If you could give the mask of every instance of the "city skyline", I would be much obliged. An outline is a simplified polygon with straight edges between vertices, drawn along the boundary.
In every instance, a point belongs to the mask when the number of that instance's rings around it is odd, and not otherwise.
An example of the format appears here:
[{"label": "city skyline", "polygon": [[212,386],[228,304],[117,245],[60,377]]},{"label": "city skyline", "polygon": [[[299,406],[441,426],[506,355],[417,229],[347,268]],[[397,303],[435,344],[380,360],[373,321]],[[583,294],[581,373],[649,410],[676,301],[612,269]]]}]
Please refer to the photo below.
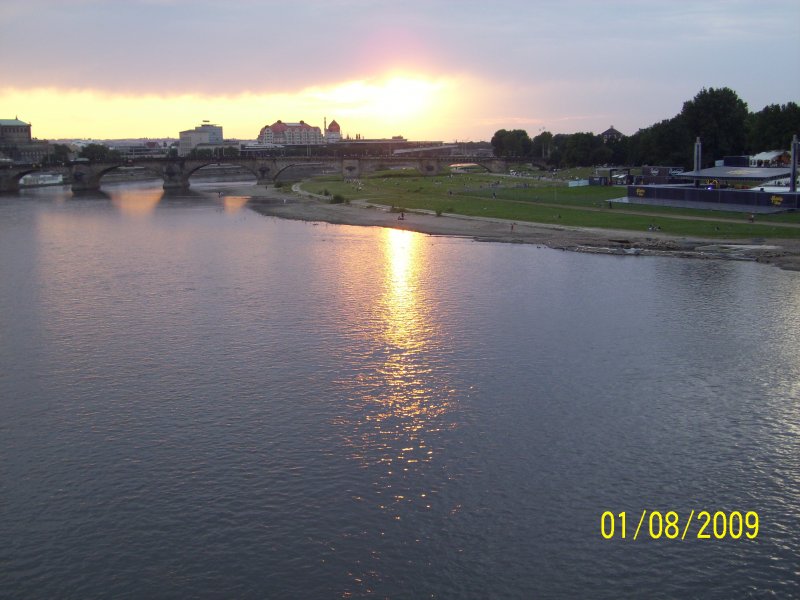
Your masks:
[{"label": "city skyline", "polygon": [[172,137],[206,119],[224,126],[226,138],[255,139],[260,128],[278,119],[322,125],[324,118],[340,122],[343,136],[389,137],[400,134],[410,139],[488,140],[497,129],[526,129],[532,136],[544,129],[556,133],[601,132],[612,125],[627,135],[674,115],[704,87],[730,87],[756,112],[769,104],[799,101],[800,82],[790,74],[800,69],[800,38],[794,30],[800,19],[800,3],[781,0],[759,5],[736,1],[649,3],[624,1],[510,2],[488,5],[476,2],[409,2],[399,6],[386,2],[305,0],[288,5],[241,0],[224,3],[180,0],[136,0],[129,2],[86,0],[11,0],[0,5],[0,54],[14,59],[0,66],[0,119],[17,117],[32,124],[36,138],[95,138]]}]

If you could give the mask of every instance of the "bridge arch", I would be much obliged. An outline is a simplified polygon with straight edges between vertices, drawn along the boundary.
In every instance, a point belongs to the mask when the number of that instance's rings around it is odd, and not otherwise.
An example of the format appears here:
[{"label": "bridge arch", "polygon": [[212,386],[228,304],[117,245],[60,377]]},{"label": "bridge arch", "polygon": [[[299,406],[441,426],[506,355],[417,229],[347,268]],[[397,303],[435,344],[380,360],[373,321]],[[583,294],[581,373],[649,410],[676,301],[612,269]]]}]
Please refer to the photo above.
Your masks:
[{"label": "bridge arch", "polygon": [[151,165],[143,164],[133,165],[121,163],[119,164],[114,164],[95,172],[95,176],[98,182],[99,183],[105,175],[122,168],[135,166],[150,174],[152,174],[154,178],[158,178],[163,179],[163,174],[156,168]]},{"label": "bridge arch", "polygon": [[11,176],[17,183],[18,186],[22,178],[30,174],[39,173],[52,172],[60,169],[49,169],[43,166],[31,166],[25,169],[13,172]]},{"label": "bridge arch", "polygon": [[380,160],[373,165],[365,165],[367,172],[371,171],[374,172],[386,170],[411,170],[415,171],[421,176],[429,175],[438,169],[430,164],[426,165],[424,159],[415,158],[411,158],[400,160],[393,160],[390,162],[381,163]]},{"label": "bridge arch", "polygon": [[278,163],[276,172],[270,174],[270,178],[273,182],[278,181],[278,178],[287,171],[294,168],[306,168],[306,169],[315,167],[317,168],[329,166],[333,164],[325,161],[311,162],[296,162],[290,161],[286,164],[282,165]]},{"label": "bridge arch", "polygon": [[[326,167],[339,171],[345,177],[358,177],[382,168],[405,166],[415,169],[423,176],[440,175],[447,166],[462,163],[472,163],[492,173],[502,173],[507,171],[507,162],[503,159],[479,157],[424,157],[366,156],[362,157],[334,156],[330,157],[227,157],[220,159],[193,159],[176,157],[140,159],[129,161],[99,162],[77,161],[61,169],[71,175],[73,191],[100,189],[100,178],[108,173],[126,166],[137,166],[163,180],[164,189],[184,189],[190,187],[189,178],[204,168],[216,165],[234,165],[255,176],[257,184],[267,184],[275,181],[291,169],[303,168],[307,170]],[[40,165],[23,165],[10,170],[0,168],[0,191],[14,191],[19,188],[18,179],[27,173],[44,170]],[[301,178],[311,174],[304,173]]]},{"label": "bridge arch", "polygon": [[20,183],[22,178],[28,175],[38,173],[53,173],[60,174],[66,178],[68,175],[68,171],[62,167],[54,165],[30,164],[32,165],[10,165],[5,168],[0,168],[0,192],[15,192],[19,191],[21,187]]},{"label": "bridge arch", "polygon": [[454,157],[447,164],[448,168],[469,167],[478,167],[482,169],[487,173],[495,174],[507,172],[507,163],[503,160],[494,158],[480,159],[475,158],[469,159]]},{"label": "bridge arch", "polygon": [[258,181],[260,177],[258,171],[253,168],[247,161],[226,161],[224,158],[219,160],[213,160],[200,164],[193,165],[187,169],[184,175],[187,182],[191,176],[196,174],[203,169],[212,166],[234,166],[239,167],[245,170],[253,176]]}]

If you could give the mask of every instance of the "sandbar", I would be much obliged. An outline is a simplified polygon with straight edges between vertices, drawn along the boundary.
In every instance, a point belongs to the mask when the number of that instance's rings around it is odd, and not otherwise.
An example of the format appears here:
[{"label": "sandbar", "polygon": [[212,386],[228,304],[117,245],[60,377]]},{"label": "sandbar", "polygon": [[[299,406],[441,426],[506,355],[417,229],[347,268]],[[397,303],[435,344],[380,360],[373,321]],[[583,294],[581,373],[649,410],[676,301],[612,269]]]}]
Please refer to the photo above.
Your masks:
[{"label": "sandbar", "polygon": [[355,200],[349,203],[331,204],[323,197],[301,191],[296,184],[293,189],[258,186],[224,186],[224,194],[248,197],[250,208],[263,215],[298,220],[360,226],[384,227],[413,231],[430,235],[464,237],[480,242],[495,242],[529,244],[567,251],[635,256],[669,256],[699,259],[746,260],[771,264],[787,270],[800,271],[800,241],[792,239],[755,240],[676,237],[657,232],[569,227],[520,221],[458,215],[445,213],[439,216],[430,211],[405,211],[403,219],[388,207],[363,200]]}]

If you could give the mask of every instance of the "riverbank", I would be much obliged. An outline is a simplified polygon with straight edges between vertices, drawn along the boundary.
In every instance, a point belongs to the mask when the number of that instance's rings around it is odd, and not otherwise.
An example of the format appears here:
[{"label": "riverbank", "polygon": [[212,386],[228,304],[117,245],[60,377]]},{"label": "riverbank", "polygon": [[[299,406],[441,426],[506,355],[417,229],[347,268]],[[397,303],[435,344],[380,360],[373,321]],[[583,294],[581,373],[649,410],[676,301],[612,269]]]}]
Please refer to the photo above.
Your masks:
[{"label": "riverbank", "polygon": [[290,219],[350,225],[386,227],[414,231],[427,234],[470,238],[479,241],[532,244],[560,250],[593,253],[650,256],[672,256],[701,259],[748,260],[771,264],[787,270],[800,271],[800,242],[796,240],[734,240],[689,238],[670,236],[657,232],[638,233],[634,231],[570,227],[449,214],[438,216],[428,211],[405,212],[403,217],[385,206],[359,200],[346,204],[331,204],[314,194],[260,186],[232,186],[224,190],[226,194],[250,197],[250,206],[260,214]]}]

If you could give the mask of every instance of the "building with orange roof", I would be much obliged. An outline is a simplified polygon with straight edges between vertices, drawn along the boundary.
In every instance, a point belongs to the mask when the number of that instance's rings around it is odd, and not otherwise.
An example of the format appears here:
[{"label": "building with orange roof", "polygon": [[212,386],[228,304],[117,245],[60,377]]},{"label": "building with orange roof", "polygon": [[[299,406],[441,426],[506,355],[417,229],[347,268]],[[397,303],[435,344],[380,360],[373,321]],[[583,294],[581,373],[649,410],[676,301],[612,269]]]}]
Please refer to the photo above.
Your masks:
[{"label": "building with orange roof", "polygon": [[266,125],[260,130],[257,141],[260,144],[295,145],[319,145],[325,143],[325,139],[319,126],[312,126],[301,120],[299,123],[285,123],[279,120],[271,125]]},{"label": "building with orange roof", "polygon": [[326,125],[325,134],[325,138],[327,143],[333,143],[341,141],[341,130],[339,125],[335,119],[329,124],[331,125]]}]

